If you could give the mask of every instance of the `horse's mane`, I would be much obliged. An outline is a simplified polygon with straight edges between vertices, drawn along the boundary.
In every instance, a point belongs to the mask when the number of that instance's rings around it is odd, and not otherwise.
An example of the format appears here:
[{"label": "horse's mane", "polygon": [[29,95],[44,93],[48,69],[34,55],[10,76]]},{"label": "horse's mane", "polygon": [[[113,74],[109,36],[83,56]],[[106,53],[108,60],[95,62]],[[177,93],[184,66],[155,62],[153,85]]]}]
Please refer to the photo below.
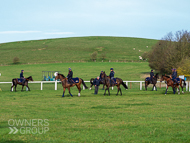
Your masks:
[{"label": "horse's mane", "polygon": [[30,76],[25,79],[28,79],[32,77],[33,76]]},{"label": "horse's mane", "polygon": [[64,78],[66,77],[62,74],[58,73],[60,75],[64,77]]},{"label": "horse's mane", "polygon": [[161,75],[167,77],[167,78],[171,78],[170,77],[166,75]]}]

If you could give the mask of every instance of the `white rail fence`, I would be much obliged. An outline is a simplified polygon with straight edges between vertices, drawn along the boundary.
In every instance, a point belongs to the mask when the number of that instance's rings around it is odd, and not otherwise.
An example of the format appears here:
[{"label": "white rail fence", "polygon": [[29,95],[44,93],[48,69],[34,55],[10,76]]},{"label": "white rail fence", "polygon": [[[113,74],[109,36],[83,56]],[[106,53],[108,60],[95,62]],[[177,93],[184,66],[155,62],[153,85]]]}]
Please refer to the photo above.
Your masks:
[{"label": "white rail fence", "polygon": [[[32,81],[34,82],[30,81],[29,83],[34,83],[32,84],[36,83],[40,83],[41,84],[41,88],[39,89],[43,90],[43,84],[48,83],[55,83],[55,90],[57,90],[57,83],[62,82],[60,81]],[[145,81],[123,81],[128,87],[128,88],[132,88],[131,85],[132,87],[131,83],[140,83],[140,87],[139,85],[140,90],[142,90],[142,86],[144,82]],[[188,91],[188,89],[190,93],[190,82],[190,81],[186,81],[186,91]],[[0,84],[11,84],[12,86],[12,82],[0,82]],[[85,89],[84,85],[83,87],[83,91]],[[158,87],[157,88],[161,86],[157,84]],[[91,82],[89,81],[83,81],[86,82]],[[156,81],[159,83],[160,83],[160,81]],[[130,87],[129,86],[128,84],[130,84]],[[164,83],[164,82],[165,81],[161,82]],[[27,87],[26,90],[28,90]],[[113,91],[113,86],[112,89]],[[13,92],[13,87],[12,90]],[[150,88],[150,85],[149,86]],[[167,85],[166,86],[167,88]]]}]

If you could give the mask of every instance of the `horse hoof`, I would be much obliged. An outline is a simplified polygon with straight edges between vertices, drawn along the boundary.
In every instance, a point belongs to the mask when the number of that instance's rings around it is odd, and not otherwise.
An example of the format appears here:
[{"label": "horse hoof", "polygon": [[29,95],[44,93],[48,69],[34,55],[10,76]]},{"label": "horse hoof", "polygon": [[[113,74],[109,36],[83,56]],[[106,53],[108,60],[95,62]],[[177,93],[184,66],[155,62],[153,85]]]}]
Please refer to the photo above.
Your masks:
[{"label": "horse hoof", "polygon": [[91,88],[88,89],[91,90]]},{"label": "horse hoof", "polygon": [[165,93],[165,95],[166,95],[166,94]]},{"label": "horse hoof", "polygon": [[78,93],[78,97],[80,97],[80,93]]}]

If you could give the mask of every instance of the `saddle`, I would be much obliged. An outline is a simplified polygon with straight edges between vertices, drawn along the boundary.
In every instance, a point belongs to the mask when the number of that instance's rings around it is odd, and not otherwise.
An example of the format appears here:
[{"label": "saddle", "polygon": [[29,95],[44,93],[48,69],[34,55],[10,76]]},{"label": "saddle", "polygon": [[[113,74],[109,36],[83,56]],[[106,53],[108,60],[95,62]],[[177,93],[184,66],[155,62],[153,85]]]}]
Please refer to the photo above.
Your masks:
[{"label": "saddle", "polygon": [[[79,78],[77,76],[76,78],[72,78],[71,81],[73,83],[79,83]],[[67,82],[69,82],[68,79]]]},{"label": "saddle", "polygon": [[148,77],[144,80],[149,81],[151,81],[151,79],[152,78]]},{"label": "saddle", "polygon": [[112,78],[114,79],[110,79],[110,82],[114,82],[112,83],[117,84],[116,79],[117,78]]},{"label": "saddle", "polygon": [[23,82],[23,79],[19,78],[17,78],[18,82],[21,83]]}]

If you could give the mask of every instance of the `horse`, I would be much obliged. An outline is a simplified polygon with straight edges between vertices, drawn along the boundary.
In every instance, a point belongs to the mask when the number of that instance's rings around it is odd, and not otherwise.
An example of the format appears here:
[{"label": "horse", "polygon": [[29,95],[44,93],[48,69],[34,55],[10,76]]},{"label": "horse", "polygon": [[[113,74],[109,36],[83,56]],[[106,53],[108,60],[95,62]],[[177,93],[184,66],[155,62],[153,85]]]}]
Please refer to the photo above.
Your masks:
[{"label": "horse", "polygon": [[26,79],[24,84],[23,86],[22,82],[20,82],[19,83],[18,78],[16,78],[12,79],[12,83],[11,90],[12,92],[12,89],[15,85],[15,93],[16,91],[17,83],[18,85],[22,85],[22,90],[20,91],[23,91],[23,87],[26,86],[30,92],[30,89],[28,85],[28,81],[33,81],[33,80],[32,76],[27,77],[29,78],[24,78]]},{"label": "horse", "polygon": [[159,76],[157,72],[153,79],[152,82],[153,83],[151,83],[149,79],[148,81],[146,77],[145,80],[145,89],[147,92],[147,88],[150,83],[152,84],[154,84],[153,85],[152,92],[155,86],[157,92],[156,82],[157,84],[157,79],[159,79]]},{"label": "horse", "polygon": [[[180,83],[174,84],[173,80],[168,76],[164,75],[163,74],[160,81],[161,83],[164,79],[165,80],[167,84],[167,88],[165,94],[166,96],[168,88],[170,85],[173,89],[174,95],[175,93],[175,87],[179,88],[178,89],[178,94],[180,94],[180,92],[179,85],[180,85],[182,89],[182,93],[184,94],[183,87],[184,85],[185,87],[186,85],[185,80],[184,80],[180,78],[178,79],[180,79]],[[182,82],[183,80],[183,85],[182,87]]]},{"label": "horse", "polygon": [[[93,85],[93,80],[94,82],[95,78],[91,78],[90,81],[90,85],[91,83],[89,90],[91,90]],[[102,90],[104,90],[105,84],[104,85],[104,80],[102,80],[104,79],[100,80],[100,84],[103,84],[103,86]]]},{"label": "horse", "polygon": [[62,97],[64,97],[65,89],[67,88],[69,92],[69,93],[71,96],[72,98],[73,96],[70,91],[70,87],[72,87],[76,85],[78,89],[79,93],[78,92],[78,96],[80,96],[81,88],[80,86],[82,82],[83,86],[84,84],[85,89],[89,89],[88,88],[84,82],[84,80],[80,78],[79,79],[78,77],[79,81],[78,83],[73,83],[72,85],[68,83],[68,80],[63,74],[57,73],[56,74],[55,80],[60,79],[62,83],[63,89],[63,93]]},{"label": "horse", "polygon": [[102,75],[102,77],[104,80],[104,82],[107,88],[105,90],[104,97],[106,93],[106,90],[108,90],[109,97],[110,95],[109,87],[116,86],[117,86],[117,88],[118,90],[116,95],[118,95],[119,91],[122,96],[122,92],[120,87],[121,83],[123,85],[125,89],[128,89],[127,85],[123,82],[123,80],[119,78],[114,78],[116,79],[116,83],[115,81],[111,86],[110,80],[112,80],[106,76],[108,75],[105,74],[105,70]]}]

